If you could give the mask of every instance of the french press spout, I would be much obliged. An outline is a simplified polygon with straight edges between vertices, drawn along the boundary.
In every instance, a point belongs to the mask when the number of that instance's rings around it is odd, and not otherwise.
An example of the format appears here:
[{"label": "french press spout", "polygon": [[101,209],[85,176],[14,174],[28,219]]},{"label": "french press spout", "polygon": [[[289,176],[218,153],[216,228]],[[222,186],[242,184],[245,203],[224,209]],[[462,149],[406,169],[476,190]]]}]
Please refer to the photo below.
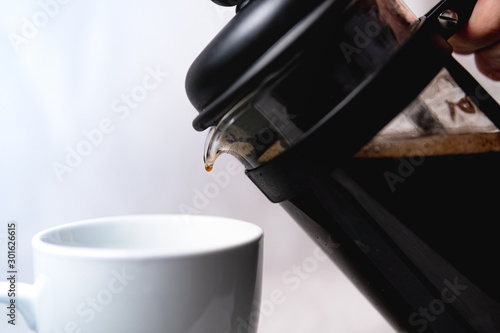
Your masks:
[{"label": "french press spout", "polygon": [[[200,113],[193,123],[195,130],[211,129],[205,149],[205,167],[210,171],[215,160],[222,153],[232,154],[242,161],[248,169],[254,168],[283,152],[314,132],[319,137],[324,131],[333,136],[327,141],[342,144],[334,149],[339,160],[343,154],[351,155],[360,149],[393,118],[410,104],[444,66],[468,86],[477,91],[478,84],[450,57],[452,50],[446,39],[465,26],[476,1],[442,1],[424,17],[416,18],[402,1],[396,0],[349,1],[345,0],[313,0],[309,1],[279,0],[244,1],[214,0],[219,5],[236,6],[237,14],[197,58],[189,70],[186,81],[186,90],[192,103]],[[489,97],[481,99],[482,103],[497,104]],[[371,111],[373,105],[383,106],[383,110]],[[318,155],[316,151],[309,151],[308,155]]]},{"label": "french press spout", "polygon": [[[236,7],[236,14],[197,57],[187,73],[186,89],[189,99],[199,113],[192,123],[197,131],[209,130],[204,156],[205,168],[211,171],[218,156],[224,153],[232,154],[245,165],[246,174],[271,202],[280,204],[327,253],[338,266],[400,332],[500,332],[500,293],[498,273],[479,262],[486,252],[498,254],[492,216],[498,216],[489,190],[500,186],[500,106],[454,58],[448,39],[466,25],[477,1],[441,0],[424,16],[418,17],[400,0],[212,0],[219,5]],[[441,295],[453,284],[471,286],[453,303],[446,303],[432,321],[422,317],[418,309],[441,305]],[[331,249],[331,243],[342,245]]]}]

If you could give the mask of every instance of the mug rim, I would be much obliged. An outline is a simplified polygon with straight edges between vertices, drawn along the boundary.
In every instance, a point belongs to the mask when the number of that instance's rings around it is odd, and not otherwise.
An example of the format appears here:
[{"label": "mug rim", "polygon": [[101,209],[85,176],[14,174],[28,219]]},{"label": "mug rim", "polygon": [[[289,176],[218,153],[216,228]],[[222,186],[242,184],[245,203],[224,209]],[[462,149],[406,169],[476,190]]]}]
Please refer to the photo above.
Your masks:
[{"label": "mug rim", "polygon": [[[231,251],[248,246],[255,243],[259,243],[264,235],[263,229],[259,226],[253,223],[229,217],[206,215],[174,214],[132,214],[128,215],[121,215],[93,218],[75,221],[51,227],[43,230],[35,234],[32,239],[32,246],[35,251],[61,256],[110,259],[138,259],[157,258],[172,259],[186,257],[198,257]],[[173,251],[168,249],[138,248],[108,248],[93,246],[78,246],[67,244],[57,244],[48,242],[44,237],[63,230],[94,224],[102,224],[121,221],[132,221],[138,219],[150,221],[156,221],[163,220],[172,222],[176,219],[187,219],[187,223],[200,221],[213,223],[229,223],[232,225],[246,227],[251,231],[243,239],[213,246],[203,249],[189,249],[181,251]]]}]

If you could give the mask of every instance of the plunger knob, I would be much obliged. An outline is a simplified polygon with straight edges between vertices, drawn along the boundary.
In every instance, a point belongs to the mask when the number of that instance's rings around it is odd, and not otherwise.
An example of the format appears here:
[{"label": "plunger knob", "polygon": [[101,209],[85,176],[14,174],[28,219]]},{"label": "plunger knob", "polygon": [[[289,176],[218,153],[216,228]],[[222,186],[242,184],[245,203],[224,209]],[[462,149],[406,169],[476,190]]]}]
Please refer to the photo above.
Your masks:
[{"label": "plunger knob", "polygon": [[236,6],[242,3],[245,0],[213,0],[211,1],[219,5],[224,6]]}]

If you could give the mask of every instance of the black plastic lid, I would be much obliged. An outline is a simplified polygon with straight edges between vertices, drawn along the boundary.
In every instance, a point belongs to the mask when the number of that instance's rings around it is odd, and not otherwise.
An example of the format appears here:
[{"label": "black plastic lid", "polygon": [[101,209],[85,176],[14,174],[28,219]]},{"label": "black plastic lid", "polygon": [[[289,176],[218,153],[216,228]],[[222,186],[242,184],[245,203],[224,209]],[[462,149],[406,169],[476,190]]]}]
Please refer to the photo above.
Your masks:
[{"label": "black plastic lid", "polygon": [[295,42],[308,30],[321,15],[328,11],[330,16],[328,19],[335,20],[331,13],[341,14],[342,10],[350,0],[252,0],[245,3],[234,17],[200,54],[189,69],[186,79],[186,90],[188,97],[193,105],[200,113],[193,123],[194,128],[201,131],[215,124],[233,105],[255,89],[268,75],[277,70],[295,55],[290,51],[293,47]]}]

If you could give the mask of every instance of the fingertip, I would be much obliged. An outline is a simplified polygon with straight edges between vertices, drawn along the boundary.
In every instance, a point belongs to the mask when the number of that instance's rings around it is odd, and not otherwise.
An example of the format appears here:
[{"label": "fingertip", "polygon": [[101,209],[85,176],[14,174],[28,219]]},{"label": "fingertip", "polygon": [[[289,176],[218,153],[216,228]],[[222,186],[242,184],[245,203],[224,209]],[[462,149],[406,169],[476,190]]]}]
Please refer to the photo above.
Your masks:
[{"label": "fingertip", "polygon": [[464,29],[450,38],[449,42],[454,47],[454,51],[461,54],[470,54],[482,49],[486,48],[496,43],[500,40],[500,1],[496,0],[478,0],[478,1],[471,16]]},{"label": "fingertip", "polygon": [[490,79],[494,81],[500,81],[500,59],[491,57],[485,56],[481,53],[477,53],[475,56],[475,62],[478,69],[481,73]]}]

